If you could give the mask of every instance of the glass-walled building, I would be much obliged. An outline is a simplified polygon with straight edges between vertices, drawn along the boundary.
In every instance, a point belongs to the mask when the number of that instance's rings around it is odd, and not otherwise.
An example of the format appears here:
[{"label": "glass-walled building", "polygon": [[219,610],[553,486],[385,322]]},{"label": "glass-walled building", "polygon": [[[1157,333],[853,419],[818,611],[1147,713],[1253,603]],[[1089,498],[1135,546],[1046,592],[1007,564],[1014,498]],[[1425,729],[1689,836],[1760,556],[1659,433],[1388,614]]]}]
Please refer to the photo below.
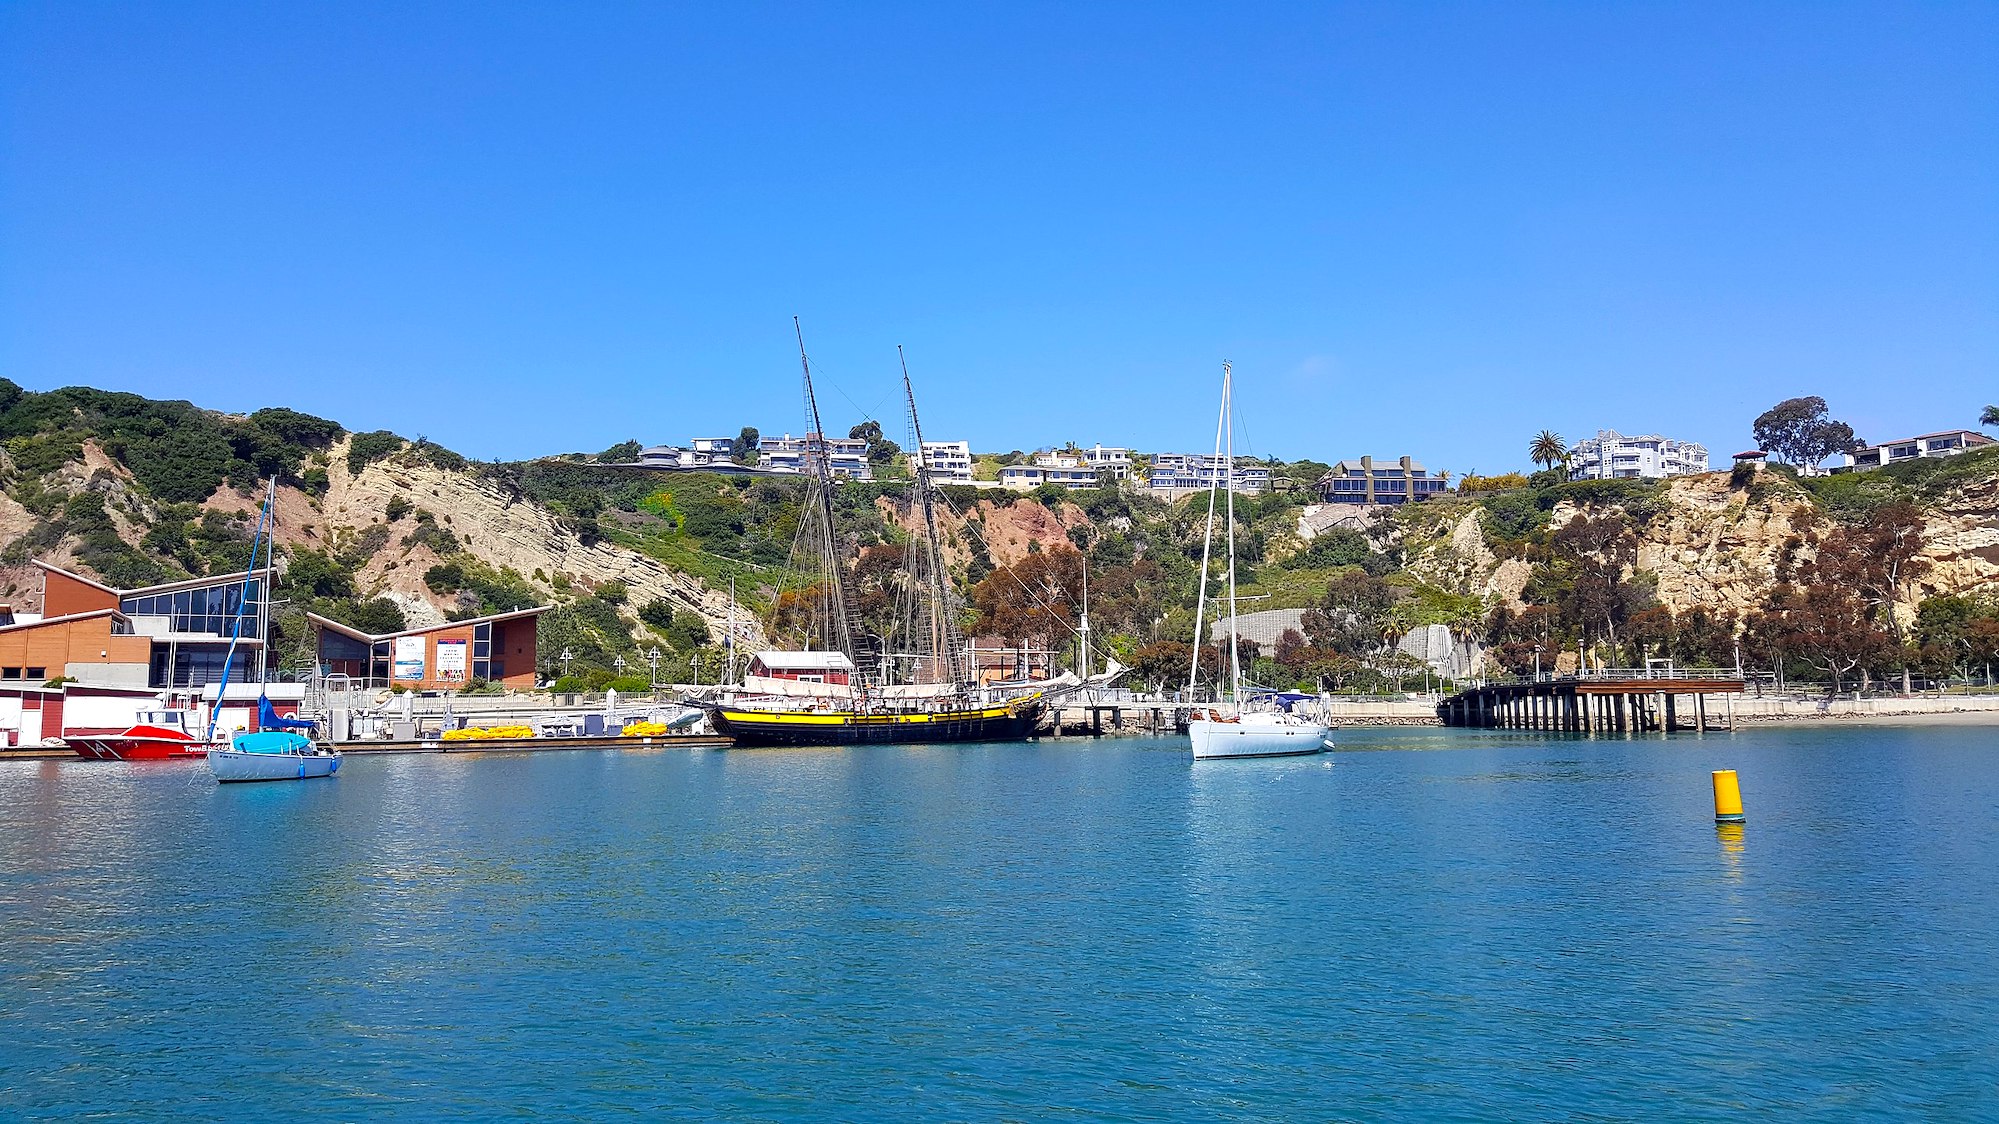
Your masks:
[{"label": "glass-walled building", "polygon": [[346,676],[357,683],[378,687],[399,686],[414,690],[457,689],[473,681],[500,683],[512,689],[530,690],[537,684],[537,619],[550,605],[385,634],[370,634],[317,614],[307,614],[317,634],[318,669],[322,674]]},{"label": "glass-walled building", "polygon": [[[243,617],[228,675],[235,682],[260,682],[266,680],[265,640],[268,626],[267,575],[228,574],[121,590],[38,560],[43,580],[42,613],[17,615],[23,635],[47,638],[75,635],[58,646],[64,653],[62,675],[86,683],[163,688],[196,688],[220,682],[240,611]],[[93,648],[81,638],[101,630],[108,639]]]}]

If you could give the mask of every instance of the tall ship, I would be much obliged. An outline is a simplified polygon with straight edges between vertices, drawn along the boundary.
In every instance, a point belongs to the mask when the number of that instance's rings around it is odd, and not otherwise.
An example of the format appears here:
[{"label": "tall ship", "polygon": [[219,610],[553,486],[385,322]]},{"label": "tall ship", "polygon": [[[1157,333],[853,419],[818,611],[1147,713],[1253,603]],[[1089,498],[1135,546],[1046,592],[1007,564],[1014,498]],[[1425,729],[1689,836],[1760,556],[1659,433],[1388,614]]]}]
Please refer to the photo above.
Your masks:
[{"label": "tall ship", "polygon": [[938,526],[939,497],[923,448],[921,427],[906,361],[901,372],[915,457],[912,501],[921,514],[922,535],[912,535],[893,626],[873,630],[856,606],[855,587],[836,517],[835,484],[802,334],[796,323],[808,425],[805,461],[810,480],[798,539],[816,558],[816,579],[799,599],[808,614],[806,650],[758,652],[734,697],[703,706],[713,727],[742,746],[822,746],[1022,740],[1035,735],[1051,693],[1075,685],[1074,678],[1052,684],[980,685],[966,655]]}]

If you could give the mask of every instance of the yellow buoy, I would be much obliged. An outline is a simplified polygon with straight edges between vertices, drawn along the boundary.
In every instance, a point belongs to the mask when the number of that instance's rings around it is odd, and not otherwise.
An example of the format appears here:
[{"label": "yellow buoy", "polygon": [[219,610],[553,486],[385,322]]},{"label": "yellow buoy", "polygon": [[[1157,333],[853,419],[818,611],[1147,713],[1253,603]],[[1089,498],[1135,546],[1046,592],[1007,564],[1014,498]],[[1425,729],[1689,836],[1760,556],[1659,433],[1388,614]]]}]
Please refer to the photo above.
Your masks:
[{"label": "yellow buoy", "polygon": [[1741,823],[1745,820],[1737,772],[1733,770],[1716,770],[1712,774],[1716,823]]}]

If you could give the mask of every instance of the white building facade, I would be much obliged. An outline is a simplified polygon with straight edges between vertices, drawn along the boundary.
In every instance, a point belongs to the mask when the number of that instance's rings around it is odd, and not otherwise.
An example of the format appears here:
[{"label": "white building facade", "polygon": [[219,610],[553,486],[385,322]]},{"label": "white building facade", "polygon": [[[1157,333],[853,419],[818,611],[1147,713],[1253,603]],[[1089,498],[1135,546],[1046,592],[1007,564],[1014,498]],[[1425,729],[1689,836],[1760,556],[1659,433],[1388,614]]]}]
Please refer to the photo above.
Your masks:
[{"label": "white building facade", "polygon": [[919,452],[911,457],[911,468],[927,467],[932,480],[937,483],[954,484],[971,484],[974,479],[973,457],[967,441],[924,441]]},{"label": "white building facade", "polygon": [[1972,430],[1956,430],[1922,435],[1899,441],[1887,442],[1842,456],[1843,467],[1865,469],[1912,460],[1952,456],[1994,444],[1993,439]]},{"label": "white building facade", "polygon": [[1577,479],[1654,479],[1709,472],[1708,449],[1699,443],[1679,441],[1659,435],[1625,436],[1614,430],[1600,430],[1596,437],[1579,441],[1569,450],[1571,476]]},{"label": "white building facade", "polygon": [[1066,453],[1044,452],[1036,455],[1031,463],[1024,465],[1012,465],[1001,468],[1000,481],[1004,487],[1017,490],[1028,490],[1043,484],[1055,484],[1075,488],[1085,488],[1097,486],[1099,468],[1085,463],[1080,456]]},{"label": "white building facade", "polygon": [[759,443],[759,467],[769,471],[806,473],[811,471],[810,458],[824,453],[832,476],[860,481],[871,481],[873,477],[872,467],[867,459],[867,442],[857,439],[826,439],[817,434],[794,437],[787,433],[779,437],[765,437]]},{"label": "white building facade", "polygon": [[[1204,454],[1162,453],[1153,455],[1149,485],[1153,492],[1169,497],[1225,485],[1229,476],[1227,457]],[[1233,491],[1247,495],[1257,495],[1267,490],[1270,482],[1269,467],[1262,462],[1251,458],[1237,457],[1233,472]]]}]

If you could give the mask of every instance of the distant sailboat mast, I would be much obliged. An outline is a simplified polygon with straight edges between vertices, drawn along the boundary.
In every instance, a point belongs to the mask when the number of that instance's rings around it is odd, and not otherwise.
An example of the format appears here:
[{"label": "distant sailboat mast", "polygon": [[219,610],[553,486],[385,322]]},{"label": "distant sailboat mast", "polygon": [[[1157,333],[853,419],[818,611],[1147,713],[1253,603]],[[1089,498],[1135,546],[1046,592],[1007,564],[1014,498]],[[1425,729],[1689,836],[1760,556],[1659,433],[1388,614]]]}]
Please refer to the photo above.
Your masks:
[{"label": "distant sailboat mast", "polygon": [[[1206,590],[1210,573],[1210,560],[1216,502],[1215,479],[1212,474],[1205,533],[1204,534],[1194,631],[1193,649],[1188,684],[1190,702],[1198,683],[1198,670],[1204,634]],[[1220,457],[1223,447],[1223,428],[1228,419],[1230,367],[1225,361],[1222,403],[1218,416],[1215,456]]]},{"label": "distant sailboat mast", "polygon": [[1225,483],[1227,516],[1227,565],[1229,608],[1229,651],[1231,675],[1230,699],[1240,706],[1241,674],[1239,654],[1237,613],[1236,554],[1233,507],[1234,484],[1233,465],[1232,375],[1229,362],[1224,362],[1223,414],[1226,437]]}]

